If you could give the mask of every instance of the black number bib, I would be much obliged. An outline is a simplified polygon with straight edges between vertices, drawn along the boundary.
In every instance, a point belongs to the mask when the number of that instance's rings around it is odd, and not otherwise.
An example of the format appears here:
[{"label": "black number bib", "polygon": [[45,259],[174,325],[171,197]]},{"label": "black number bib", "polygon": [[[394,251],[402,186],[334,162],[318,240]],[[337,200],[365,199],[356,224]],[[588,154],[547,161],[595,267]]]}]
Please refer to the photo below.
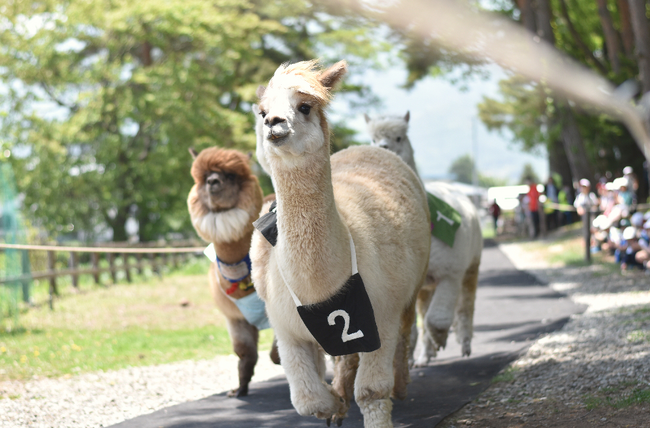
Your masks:
[{"label": "black number bib", "polygon": [[[371,352],[380,348],[381,344],[371,302],[367,293],[362,279],[357,269],[356,253],[353,240],[350,235],[352,267],[352,276],[348,279],[339,292],[326,301],[303,306],[280,271],[297,308],[298,312],[306,327],[326,352],[333,356],[338,356],[361,352]],[[277,243],[277,226],[276,203],[271,204],[270,211],[253,224],[273,246]]]}]

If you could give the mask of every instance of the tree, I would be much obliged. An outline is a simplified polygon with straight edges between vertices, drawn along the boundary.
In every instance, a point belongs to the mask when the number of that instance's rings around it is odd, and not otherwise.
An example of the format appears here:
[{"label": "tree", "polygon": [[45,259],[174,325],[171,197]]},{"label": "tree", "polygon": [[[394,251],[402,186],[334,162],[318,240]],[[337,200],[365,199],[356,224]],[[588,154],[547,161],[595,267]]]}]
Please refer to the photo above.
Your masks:
[{"label": "tree", "polygon": [[[559,173],[565,183],[585,177],[594,178],[609,171],[616,172],[626,165],[632,165],[636,171],[642,170],[643,155],[626,128],[603,115],[594,115],[591,111],[559,99],[542,84],[533,84],[515,76],[501,83],[502,100],[485,99],[479,107],[482,120],[492,129],[510,129],[524,149],[533,150],[539,146],[546,146],[551,171]],[[551,3],[545,0],[535,2],[521,1],[517,3],[522,25],[556,47],[617,84],[636,78],[644,82],[643,63],[645,48],[650,42],[650,37],[640,37],[649,22],[645,14],[645,1],[640,14],[634,12],[635,2],[626,0],[619,0],[615,3],[602,0],[560,0]],[[515,12],[507,6],[501,10],[505,13]],[[640,189],[646,195],[647,189]]]},{"label": "tree", "polygon": [[[258,83],[267,81],[280,63],[316,57],[317,48],[335,55],[348,48],[352,64],[369,61],[381,48],[357,17],[340,17],[330,14],[329,5],[298,0],[284,0],[280,2],[205,0],[142,0],[137,2],[92,0],[85,2],[44,0],[37,2],[9,1],[0,6],[0,81],[7,82],[7,92],[0,91],[0,124],[5,144],[17,154],[11,158],[17,173],[19,186],[34,222],[55,235],[74,229],[86,231],[88,240],[109,228],[115,241],[127,239],[126,224],[129,217],[138,220],[140,240],[153,240],[171,231],[191,230],[185,202],[191,184],[189,146],[198,150],[213,145],[247,150],[254,148],[253,119],[249,109]],[[345,90],[362,90],[349,86]]]},{"label": "tree", "polygon": [[454,180],[463,183],[472,184],[473,177],[473,173],[475,166],[474,161],[471,155],[467,154],[454,160],[449,168],[448,172],[454,177]]},{"label": "tree", "polygon": [[526,163],[523,167],[521,175],[519,179],[519,184],[527,184],[527,180],[531,180],[535,183],[540,183],[540,181],[539,177],[530,163]]}]

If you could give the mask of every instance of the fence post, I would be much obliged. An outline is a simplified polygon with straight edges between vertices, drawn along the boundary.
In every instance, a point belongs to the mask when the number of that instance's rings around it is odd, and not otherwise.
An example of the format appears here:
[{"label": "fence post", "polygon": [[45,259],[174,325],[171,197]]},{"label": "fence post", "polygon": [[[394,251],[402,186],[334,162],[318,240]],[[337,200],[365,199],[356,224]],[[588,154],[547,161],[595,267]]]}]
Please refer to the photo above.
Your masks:
[{"label": "fence post", "polygon": [[[21,253],[22,275],[26,275],[30,274],[30,270],[29,255],[28,250],[22,250]],[[23,301],[28,304],[30,303],[30,280],[26,279],[22,281],[22,287]]]},{"label": "fence post", "polygon": [[92,256],[93,274],[94,280],[96,284],[101,285],[100,277],[99,264],[99,253],[93,251]]},{"label": "fence post", "polygon": [[585,260],[587,263],[591,263],[591,256],[590,239],[591,235],[590,228],[591,206],[588,202],[584,207],[584,213],[582,217],[583,223],[583,234],[585,245]]},{"label": "fence post", "polygon": [[130,283],[132,282],[131,274],[130,270],[130,266],[128,258],[129,258],[129,253],[123,253],[122,256],[123,263],[125,275],[127,282]]},{"label": "fence post", "polygon": [[107,255],[108,257],[110,273],[112,280],[113,284],[117,284],[117,277],[115,267],[115,253],[108,253]]},{"label": "fence post", "polygon": [[49,299],[48,297],[49,308],[53,311],[53,303],[54,295],[57,294],[58,296],[58,292],[56,288],[55,265],[55,255],[54,251],[47,251],[47,259],[48,270],[51,275],[49,279]]},{"label": "fence post", "polygon": [[77,253],[73,251],[70,252],[69,266],[73,271],[71,275],[72,277],[72,283],[73,287],[77,290],[79,289],[79,285],[78,282],[79,276],[76,272],[78,264],[78,260]]},{"label": "fence post", "polygon": [[137,267],[138,276],[143,274],[142,259],[142,254],[140,253],[136,253]]}]

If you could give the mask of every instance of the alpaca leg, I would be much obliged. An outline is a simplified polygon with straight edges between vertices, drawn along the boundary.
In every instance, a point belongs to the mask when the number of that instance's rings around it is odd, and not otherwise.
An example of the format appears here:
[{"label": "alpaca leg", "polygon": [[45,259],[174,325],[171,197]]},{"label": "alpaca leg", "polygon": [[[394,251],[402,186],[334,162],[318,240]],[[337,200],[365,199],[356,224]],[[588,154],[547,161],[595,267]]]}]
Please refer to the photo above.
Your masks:
[{"label": "alpaca leg", "polygon": [[463,278],[461,291],[458,305],[456,309],[455,330],[456,338],[462,347],[462,356],[469,356],[471,353],[471,341],[473,333],[473,321],[479,269],[479,263],[470,265]]},{"label": "alpaca leg", "polygon": [[400,330],[393,363],[394,379],[395,383],[393,389],[392,397],[403,401],[407,395],[407,385],[411,382],[409,371],[409,342],[412,331],[412,327],[415,323],[416,313],[415,300],[402,315]]},{"label": "alpaca leg", "polygon": [[[411,344],[412,348],[411,353],[417,350],[413,363],[413,367],[424,367],[429,363],[430,359],[435,357],[438,348],[433,342],[424,325],[426,320],[426,314],[431,302],[434,293],[435,287],[427,286],[426,288],[422,288],[419,292],[416,305],[417,311],[422,320],[421,330],[418,335],[418,330],[416,325],[414,326],[415,330],[415,334],[417,341],[417,346],[412,340]],[[413,338],[413,332],[411,337]]]},{"label": "alpaca leg", "polygon": [[449,330],[453,322],[455,309],[458,301],[461,287],[461,278],[446,278],[441,279],[436,289],[431,303],[427,311],[424,322],[427,331],[439,349],[445,347]]},{"label": "alpaca leg", "polygon": [[270,353],[270,358],[273,363],[277,365],[281,365],[280,358],[277,342],[277,337],[274,336],[272,347]]},{"label": "alpaca leg", "polygon": [[[397,328],[390,327],[392,334],[386,334],[381,337],[382,344],[381,348],[373,352],[360,354],[360,360],[355,383],[355,399],[364,417],[364,428],[393,428],[391,416],[392,410],[392,403],[390,397],[394,384],[393,364],[399,332]],[[399,319],[394,319],[390,325],[398,326]]]},{"label": "alpaca leg", "polygon": [[332,382],[332,387],[337,394],[343,398],[345,406],[345,412],[335,417],[337,424],[340,424],[343,419],[347,416],[347,410],[349,409],[351,401],[354,395],[354,385],[359,363],[359,354],[348,355],[335,357],[334,374]]},{"label": "alpaca leg", "polygon": [[238,389],[231,390],[228,394],[229,397],[240,397],[248,395],[248,386],[254,373],[254,368],[258,359],[258,352],[257,348],[258,340],[258,329],[241,318],[236,320],[228,320],[228,329],[233,345],[234,352],[238,355],[239,359],[238,367],[239,381],[239,385]]},{"label": "alpaca leg", "polygon": [[278,346],[281,364],[285,372],[290,388],[291,402],[298,413],[304,416],[313,415],[320,419],[329,419],[335,415],[343,413],[343,400],[324,381],[325,366],[324,355],[315,343],[306,342],[284,341],[282,337],[278,337]]}]

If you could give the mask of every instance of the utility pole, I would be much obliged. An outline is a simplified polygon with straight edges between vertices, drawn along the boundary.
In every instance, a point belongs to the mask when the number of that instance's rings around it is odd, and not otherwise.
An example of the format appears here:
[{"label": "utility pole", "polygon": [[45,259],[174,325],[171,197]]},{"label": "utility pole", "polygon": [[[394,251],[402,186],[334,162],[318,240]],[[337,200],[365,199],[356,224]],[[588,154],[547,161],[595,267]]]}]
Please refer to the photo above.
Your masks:
[{"label": "utility pole", "polygon": [[[474,115],[472,118],[472,156],[473,160],[472,179],[472,183],[475,189],[478,187],[478,153],[477,130],[477,119]],[[480,198],[480,194],[474,194],[474,202],[477,208],[479,208],[481,203]]]}]

